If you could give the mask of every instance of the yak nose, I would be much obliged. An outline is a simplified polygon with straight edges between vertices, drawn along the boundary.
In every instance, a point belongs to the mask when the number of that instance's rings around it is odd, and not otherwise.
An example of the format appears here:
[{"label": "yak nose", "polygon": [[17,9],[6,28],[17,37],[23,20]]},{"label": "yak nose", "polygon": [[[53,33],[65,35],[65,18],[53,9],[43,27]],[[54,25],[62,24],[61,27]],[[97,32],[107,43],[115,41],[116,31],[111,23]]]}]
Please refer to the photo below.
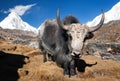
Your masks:
[{"label": "yak nose", "polygon": [[72,54],[72,56],[79,56],[80,54],[81,53],[77,51],[73,51]]}]

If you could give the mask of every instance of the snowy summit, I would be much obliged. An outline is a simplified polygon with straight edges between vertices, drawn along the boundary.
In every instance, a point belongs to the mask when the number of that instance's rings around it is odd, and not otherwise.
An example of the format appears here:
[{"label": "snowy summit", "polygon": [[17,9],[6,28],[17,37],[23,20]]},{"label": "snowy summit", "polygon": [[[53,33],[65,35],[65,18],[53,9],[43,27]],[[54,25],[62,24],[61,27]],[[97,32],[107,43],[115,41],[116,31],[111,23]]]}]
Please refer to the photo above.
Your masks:
[{"label": "snowy summit", "polygon": [[[117,4],[112,7],[109,11],[105,12],[105,19],[104,23],[108,23],[108,22],[116,20],[120,20],[120,2],[117,3]],[[89,27],[94,26],[99,23],[99,22],[101,18],[101,13],[100,15],[96,17],[91,21],[90,20],[87,24]]]},{"label": "snowy summit", "polygon": [[38,33],[37,29],[31,26],[27,23],[22,20],[19,15],[14,12],[11,12],[4,20],[0,22],[0,27],[2,27],[4,29],[15,29],[27,31],[31,31],[35,33],[36,35]]}]

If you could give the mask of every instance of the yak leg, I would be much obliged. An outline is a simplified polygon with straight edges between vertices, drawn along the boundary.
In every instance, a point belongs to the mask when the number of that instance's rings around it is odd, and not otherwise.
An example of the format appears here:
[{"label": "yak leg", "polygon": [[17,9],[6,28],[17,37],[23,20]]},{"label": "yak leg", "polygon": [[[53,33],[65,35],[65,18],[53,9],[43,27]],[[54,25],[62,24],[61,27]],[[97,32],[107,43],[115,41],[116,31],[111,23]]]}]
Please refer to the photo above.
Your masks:
[{"label": "yak leg", "polygon": [[47,60],[46,55],[46,51],[43,51],[43,62],[46,62]]},{"label": "yak leg", "polygon": [[43,56],[43,62],[46,62],[47,61],[46,54],[47,54],[45,50],[44,49],[44,48],[41,49]]},{"label": "yak leg", "polygon": [[69,66],[68,68],[69,64],[70,63],[66,62],[64,64],[64,74],[66,77],[70,77],[70,69]]},{"label": "yak leg", "polygon": [[46,62],[47,60],[46,56],[46,52],[43,46],[42,45],[42,41],[40,39],[39,44],[39,50],[40,48],[43,55],[43,62]]},{"label": "yak leg", "polygon": [[70,63],[70,75],[74,77],[76,77],[76,73],[75,66],[75,60],[72,60]]},{"label": "yak leg", "polygon": [[48,60],[51,61],[55,61],[54,56],[54,55],[48,53]]},{"label": "yak leg", "polygon": [[48,60],[51,61],[52,61],[52,55],[48,53]]}]

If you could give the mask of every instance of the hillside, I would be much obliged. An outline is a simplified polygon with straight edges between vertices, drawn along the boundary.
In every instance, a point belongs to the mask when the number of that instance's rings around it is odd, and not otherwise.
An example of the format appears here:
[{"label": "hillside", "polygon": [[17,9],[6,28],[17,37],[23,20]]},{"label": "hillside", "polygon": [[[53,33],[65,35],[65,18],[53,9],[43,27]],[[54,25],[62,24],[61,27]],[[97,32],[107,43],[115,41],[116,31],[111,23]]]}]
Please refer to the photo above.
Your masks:
[{"label": "hillside", "polygon": [[[1,39],[0,44],[0,81],[119,81],[120,79],[120,63],[116,61],[108,60],[103,60],[99,58],[95,57],[91,55],[83,56],[78,61],[78,65],[76,69],[78,74],[77,78],[70,78],[64,77],[63,73],[63,69],[62,69],[59,67],[53,62],[49,62],[43,63],[42,59],[43,61],[42,55],[38,49],[33,48],[29,46],[26,46],[18,44],[12,44],[8,42],[10,41],[2,41]],[[97,63],[97,64],[94,63],[98,62]],[[94,64],[96,65],[93,65]]]},{"label": "hillside", "polygon": [[93,39],[89,40],[91,42],[104,42],[102,43],[111,42],[120,42],[120,20],[116,20],[118,21],[112,21],[108,23],[103,25],[103,27],[98,30],[99,31],[94,32],[94,36]]},{"label": "hillside", "polygon": [[6,29],[0,28],[0,39],[5,40],[11,40],[12,43],[17,44],[21,44],[35,47],[39,47],[37,46],[37,42],[38,38],[37,40],[37,35],[30,31],[26,31],[14,29],[10,30],[12,29]]},{"label": "hillside", "polygon": [[97,57],[100,57],[105,59],[109,59],[118,60],[120,61],[120,20],[116,20],[118,21],[112,21],[108,23],[103,25],[103,27],[99,29],[100,30],[94,32],[94,37],[91,39],[86,41],[85,48],[83,49],[87,50],[85,52],[87,51],[88,54],[91,53],[95,55],[95,57],[97,52]]}]

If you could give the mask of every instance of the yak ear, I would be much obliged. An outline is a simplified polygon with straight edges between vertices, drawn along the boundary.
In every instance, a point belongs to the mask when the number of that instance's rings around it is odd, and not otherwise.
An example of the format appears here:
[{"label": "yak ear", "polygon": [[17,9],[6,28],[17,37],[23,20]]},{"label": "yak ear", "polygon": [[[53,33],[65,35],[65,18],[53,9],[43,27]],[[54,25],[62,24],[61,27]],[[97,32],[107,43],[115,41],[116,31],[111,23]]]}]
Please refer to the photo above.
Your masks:
[{"label": "yak ear", "polygon": [[88,32],[85,38],[86,39],[90,39],[94,37],[94,34],[92,32]]},{"label": "yak ear", "polygon": [[57,14],[57,18],[56,16],[57,20],[56,18],[58,26],[64,29],[64,30],[68,30],[68,27],[64,26],[60,19],[60,11],[58,7]]},{"label": "yak ear", "polygon": [[105,11],[101,10],[102,12],[102,16],[101,20],[98,25],[93,27],[89,27],[89,31],[92,32],[94,32],[101,28],[104,23],[105,15],[104,16],[104,12]]}]

